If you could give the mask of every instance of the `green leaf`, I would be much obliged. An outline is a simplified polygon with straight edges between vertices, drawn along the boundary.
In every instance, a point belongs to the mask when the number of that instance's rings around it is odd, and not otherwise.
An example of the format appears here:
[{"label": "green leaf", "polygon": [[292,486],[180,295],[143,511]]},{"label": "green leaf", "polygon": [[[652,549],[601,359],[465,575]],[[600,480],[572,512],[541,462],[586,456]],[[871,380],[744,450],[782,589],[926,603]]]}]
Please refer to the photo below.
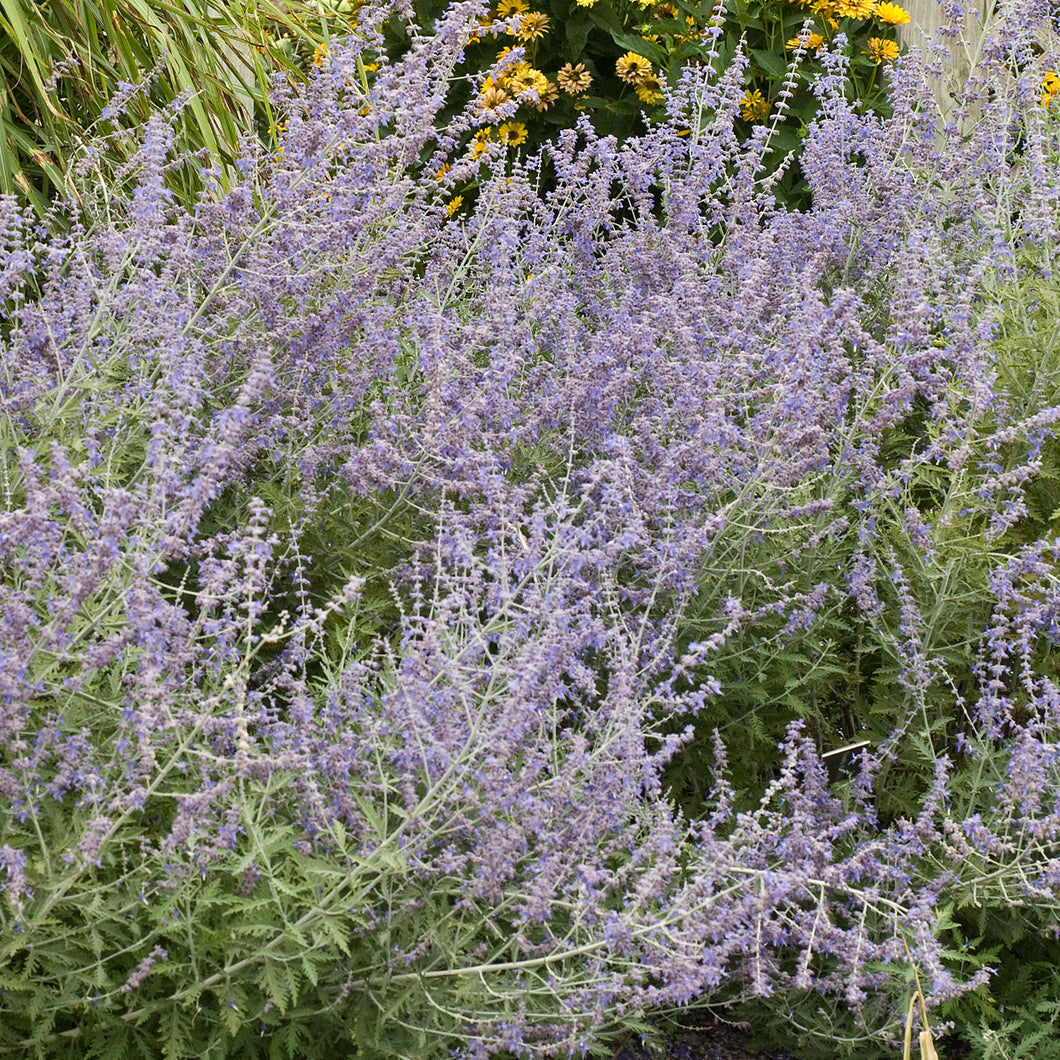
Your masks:
[{"label": "green leaf", "polygon": [[641,36],[635,36],[624,33],[613,34],[614,43],[625,49],[650,60],[657,67],[664,65],[666,60],[666,53],[661,46],[651,41],[644,40]]},{"label": "green leaf", "polygon": [[584,53],[592,23],[582,14],[581,17],[572,17],[564,19],[564,30],[569,48],[573,59],[580,59]]},{"label": "green leaf", "polygon": [[295,999],[297,981],[293,971],[286,962],[265,956],[258,982],[280,1014],[285,1014],[289,1006]]},{"label": "green leaf", "polygon": [[607,32],[617,42],[618,35],[624,33],[624,24],[614,10],[607,4],[598,3],[587,10],[588,17],[595,26]]},{"label": "green leaf", "polygon": [[191,1014],[176,1004],[167,1006],[161,1021],[162,1025],[162,1056],[176,1060],[187,1056],[191,1045],[193,1019]]},{"label": "green leaf", "polygon": [[315,987],[318,985],[318,973],[316,965],[312,958],[312,954],[308,952],[303,952],[301,959],[302,970],[309,982]]},{"label": "green leaf", "polygon": [[754,61],[765,74],[774,80],[783,80],[787,72],[787,64],[784,58],[773,51],[762,49],[751,48],[749,52]]}]

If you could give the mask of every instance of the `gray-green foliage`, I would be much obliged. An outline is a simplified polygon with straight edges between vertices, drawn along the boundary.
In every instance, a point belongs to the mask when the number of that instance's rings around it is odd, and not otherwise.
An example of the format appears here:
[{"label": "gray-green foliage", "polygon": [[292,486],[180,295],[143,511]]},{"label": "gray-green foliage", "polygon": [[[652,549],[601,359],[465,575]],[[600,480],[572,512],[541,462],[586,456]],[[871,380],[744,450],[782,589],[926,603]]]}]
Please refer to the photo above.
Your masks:
[{"label": "gray-green foliage", "polygon": [[[963,475],[937,463],[918,463],[891,505],[871,511],[876,549],[900,561],[922,620],[918,629],[927,655],[945,661],[934,682],[922,690],[921,709],[894,745],[894,759],[881,773],[874,799],[882,819],[914,814],[943,755],[953,760],[946,814],[955,823],[993,805],[1019,764],[997,741],[979,738],[957,751],[957,736],[974,727],[971,694],[996,600],[989,585],[990,572],[1036,540],[1056,538],[1060,516],[1060,449],[1054,436],[993,440],[1011,421],[1060,404],[1060,278],[1044,267],[1048,252],[1024,253],[1015,277],[990,276],[975,311],[994,317],[998,400],[983,421],[976,457],[1003,472],[1026,467],[1025,511],[1006,531],[992,534]],[[885,616],[897,612],[893,595],[883,616],[859,614],[830,572],[859,545],[856,525],[829,535],[835,517],[827,512],[786,531],[781,541],[732,529],[701,578],[702,596],[686,620],[686,641],[724,629],[720,600],[709,592],[723,569],[743,570],[742,586],[749,600],[770,599],[764,588],[786,568],[797,569],[799,592],[831,578],[831,594],[805,632],[790,639],[776,636],[785,616],[768,615],[730,637],[710,667],[727,692],[700,722],[704,730],[717,725],[733,748],[749,808],[776,767],[775,743],[788,720],[804,717],[822,750],[865,739],[870,750],[892,734],[894,718],[908,714],[909,690],[896,679],[901,667],[900,632]],[[947,1031],[940,1053],[978,1060],[1023,1060],[1060,1057],[1060,943],[1056,930],[1060,904],[1048,887],[1033,883],[1028,859],[1039,856],[1031,817],[1009,829],[993,857],[945,841],[924,857],[924,878],[949,879],[937,926],[949,967],[964,977],[992,968],[989,984],[940,1006],[933,1019]],[[803,1060],[848,1056],[863,1060],[893,1056],[895,1048],[872,1040],[841,1003],[795,992],[775,1004],[740,1000],[724,1016],[748,1020],[764,1049],[788,1048]],[[709,797],[709,741],[701,738],[670,768],[673,791],[692,813]],[[887,438],[895,467],[946,429],[914,413]],[[1060,667],[1056,637],[1042,637],[1026,660],[1028,673],[1054,679]],[[936,554],[928,560],[910,544],[905,513],[911,509],[931,520]],[[846,755],[832,766],[832,790],[850,799],[857,756]],[[809,483],[805,500],[841,490],[843,482]],[[1032,599],[1042,596],[1049,577],[1025,588]],[[1015,669],[1006,686],[1019,687]]]}]

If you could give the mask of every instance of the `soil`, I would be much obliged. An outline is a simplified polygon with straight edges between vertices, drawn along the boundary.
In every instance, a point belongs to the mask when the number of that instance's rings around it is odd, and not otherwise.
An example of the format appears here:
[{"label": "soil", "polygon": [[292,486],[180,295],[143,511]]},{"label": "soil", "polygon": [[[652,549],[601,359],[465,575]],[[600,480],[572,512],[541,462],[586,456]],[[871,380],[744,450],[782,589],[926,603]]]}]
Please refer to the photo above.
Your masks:
[{"label": "soil", "polygon": [[637,1041],[627,1041],[621,1044],[611,1060],[798,1060],[786,1052],[764,1053],[752,1049],[747,1035],[736,1027],[719,1023],[681,1030],[665,1040],[660,1049],[649,1050]]}]

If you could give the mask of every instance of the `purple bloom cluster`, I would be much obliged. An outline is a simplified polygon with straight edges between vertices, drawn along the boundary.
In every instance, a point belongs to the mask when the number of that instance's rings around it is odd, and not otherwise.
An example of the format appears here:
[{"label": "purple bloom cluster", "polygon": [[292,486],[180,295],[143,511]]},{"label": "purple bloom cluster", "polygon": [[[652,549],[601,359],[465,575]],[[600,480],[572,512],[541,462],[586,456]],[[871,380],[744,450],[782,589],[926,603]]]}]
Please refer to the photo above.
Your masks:
[{"label": "purple bloom cluster", "polygon": [[[326,973],[330,1012],[402,995],[400,1018],[464,1055],[564,1055],[630,1015],[705,998],[722,987],[750,997],[810,989],[862,1010],[871,995],[901,999],[901,967],[912,959],[936,1004],[983,980],[955,981],[934,932],[936,899],[1003,854],[1018,868],[1024,899],[1054,903],[1060,818],[1059,693],[1041,658],[1057,640],[1056,546],[1040,541],[1004,552],[1060,409],[1012,410],[999,380],[982,282],[1057,239],[1057,125],[1006,96],[1003,46],[987,43],[981,121],[967,142],[931,126],[915,60],[896,69],[894,119],[857,117],[841,95],[842,63],[835,63],[802,159],[816,202],[806,214],[781,211],[755,175],[769,142],[735,143],[740,77],[695,67],[670,91],[670,120],[621,146],[583,121],[536,158],[449,159],[456,136],[432,127],[479,2],[457,4],[395,64],[378,51],[371,11],[302,95],[277,94],[287,125],[279,157],[247,151],[244,181],[182,213],[165,192],[175,111],[148,125],[132,191],[86,208],[62,237],[36,231],[9,201],[0,206],[4,462],[0,549],[0,924],[42,930],[60,910],[70,933],[88,930],[75,904],[108,881],[142,925],[107,1002],[131,1013],[146,984],[170,974],[175,995],[227,975],[226,957],[178,945],[197,894],[223,876],[246,902],[283,901],[267,833],[297,836],[284,855],[320,867],[318,905],[284,911],[307,937],[346,909],[357,957],[338,955]],[[690,724],[731,692],[710,670],[740,635],[775,620],[766,649],[812,631],[822,615],[846,606],[886,631],[907,703],[890,742],[864,753],[851,799],[837,796],[806,727],[787,729],[776,775],[748,811],[728,781],[724,740],[717,739],[711,803],[695,821],[675,810],[663,777],[693,736]],[[935,571],[959,535],[996,544],[973,688],[957,692],[912,572]],[[881,822],[874,791],[933,691],[958,703],[967,723],[958,744],[939,744],[918,814]],[[983,804],[953,805],[951,769],[962,747],[999,763],[998,789]],[[461,221],[445,209],[458,173],[481,179],[476,211]],[[712,631],[681,645],[681,618],[698,598]],[[422,157],[454,167],[441,181],[406,176]],[[844,558],[827,577],[800,578],[828,548]],[[743,557],[765,541],[781,559],[760,570]],[[893,439],[915,421],[922,436],[895,458]],[[365,90],[356,63],[368,55],[380,65]],[[900,1002],[875,1014],[893,1030]],[[927,504],[915,489],[945,480]],[[368,592],[383,577],[389,602]]]}]

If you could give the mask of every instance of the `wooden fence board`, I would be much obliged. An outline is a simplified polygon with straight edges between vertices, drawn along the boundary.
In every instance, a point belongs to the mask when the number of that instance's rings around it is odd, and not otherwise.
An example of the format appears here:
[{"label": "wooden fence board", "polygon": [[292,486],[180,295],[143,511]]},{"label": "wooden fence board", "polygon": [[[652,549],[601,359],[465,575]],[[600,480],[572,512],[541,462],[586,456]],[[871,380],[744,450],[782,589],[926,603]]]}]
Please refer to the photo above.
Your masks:
[{"label": "wooden fence board", "polygon": [[[984,30],[996,7],[996,0],[963,0],[965,11],[961,37],[949,40],[950,58],[945,65],[942,78],[933,85],[933,90],[944,125],[957,103],[957,98],[973,67]],[[927,46],[935,39],[937,31],[947,22],[942,3],[935,0],[897,0],[912,16],[911,21],[898,29],[899,40],[909,45],[910,49],[920,48],[928,58]]]}]

